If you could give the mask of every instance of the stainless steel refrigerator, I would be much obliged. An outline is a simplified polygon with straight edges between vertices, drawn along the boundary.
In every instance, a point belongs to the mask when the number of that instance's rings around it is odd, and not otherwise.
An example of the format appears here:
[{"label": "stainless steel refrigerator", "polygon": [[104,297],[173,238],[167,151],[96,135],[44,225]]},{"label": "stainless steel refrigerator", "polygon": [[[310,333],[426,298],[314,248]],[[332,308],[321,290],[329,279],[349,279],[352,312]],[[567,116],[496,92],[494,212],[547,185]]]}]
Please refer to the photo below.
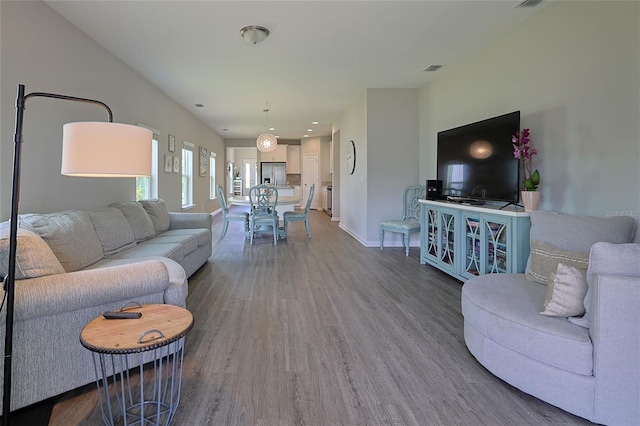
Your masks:
[{"label": "stainless steel refrigerator", "polygon": [[260,162],[260,182],[264,184],[269,184],[275,186],[284,186],[286,183],[286,162]]}]

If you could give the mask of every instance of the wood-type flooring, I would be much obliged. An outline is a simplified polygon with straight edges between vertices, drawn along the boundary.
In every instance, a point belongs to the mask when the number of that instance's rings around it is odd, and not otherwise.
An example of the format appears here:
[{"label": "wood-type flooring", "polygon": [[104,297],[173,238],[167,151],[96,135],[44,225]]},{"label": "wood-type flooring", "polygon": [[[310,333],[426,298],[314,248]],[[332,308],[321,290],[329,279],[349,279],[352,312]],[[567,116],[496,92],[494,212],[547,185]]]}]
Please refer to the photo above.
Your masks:
[{"label": "wood-type flooring", "polygon": [[[243,237],[242,224],[233,221],[226,236],[220,240],[221,216],[214,217],[213,255],[207,264],[189,279],[188,309],[194,314],[195,324],[186,341],[181,401],[173,425],[507,425],[580,424],[590,423],[523,393],[491,375],[471,355],[464,344],[460,297],[462,283],[435,269],[419,263],[419,248],[414,247],[406,258],[403,248],[365,248],[321,211],[311,211],[311,239],[307,238],[302,222],[290,224],[289,237],[275,246],[269,235],[257,237],[252,247]],[[53,408],[49,425],[98,425],[102,423],[94,385],[90,385],[62,396]]]}]

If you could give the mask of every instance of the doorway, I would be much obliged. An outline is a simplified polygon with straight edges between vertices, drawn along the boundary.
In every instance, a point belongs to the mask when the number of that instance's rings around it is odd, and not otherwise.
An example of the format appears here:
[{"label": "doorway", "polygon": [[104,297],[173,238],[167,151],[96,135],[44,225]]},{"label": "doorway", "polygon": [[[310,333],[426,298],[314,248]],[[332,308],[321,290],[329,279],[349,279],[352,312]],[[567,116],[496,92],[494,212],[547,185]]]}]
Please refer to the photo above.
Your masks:
[{"label": "doorway", "polygon": [[257,181],[257,159],[244,159],[243,162],[243,181],[244,179],[243,195],[248,195],[250,188],[256,185]]},{"label": "doorway", "polygon": [[303,163],[303,196],[302,205],[306,206],[309,193],[309,189],[312,184],[315,184],[314,195],[311,206],[312,209],[318,209],[319,204],[318,201],[320,197],[320,191],[321,191],[319,179],[318,154],[316,153],[311,153],[307,154],[304,154]]}]

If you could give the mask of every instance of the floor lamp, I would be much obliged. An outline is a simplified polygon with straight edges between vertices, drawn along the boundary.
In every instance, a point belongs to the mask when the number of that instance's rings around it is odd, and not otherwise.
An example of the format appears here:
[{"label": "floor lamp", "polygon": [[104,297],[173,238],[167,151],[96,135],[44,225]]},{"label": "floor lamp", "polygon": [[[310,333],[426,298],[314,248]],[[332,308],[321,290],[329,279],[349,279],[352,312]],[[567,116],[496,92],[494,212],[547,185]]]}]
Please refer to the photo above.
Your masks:
[{"label": "floor lamp", "polygon": [[147,129],[138,126],[114,123],[111,109],[104,103],[94,100],[50,93],[36,92],[25,95],[25,85],[19,84],[18,88],[14,142],[13,170],[8,272],[4,280],[4,286],[7,310],[6,314],[2,425],[9,425],[11,402],[12,357],[16,260],[19,203],[22,132],[25,103],[31,98],[42,97],[92,104],[103,107],[108,113],[108,122],[81,122],[64,124],[63,131],[62,164],[61,171],[62,175],[92,177],[128,177],[149,176],[151,171],[151,149],[152,133]]}]

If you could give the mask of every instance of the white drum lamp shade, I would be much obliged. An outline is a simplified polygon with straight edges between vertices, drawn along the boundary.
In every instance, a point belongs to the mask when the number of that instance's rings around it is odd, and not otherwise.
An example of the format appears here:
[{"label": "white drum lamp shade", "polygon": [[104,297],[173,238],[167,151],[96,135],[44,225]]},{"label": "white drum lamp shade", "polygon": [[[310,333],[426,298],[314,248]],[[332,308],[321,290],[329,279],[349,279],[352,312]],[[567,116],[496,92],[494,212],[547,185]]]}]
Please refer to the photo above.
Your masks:
[{"label": "white drum lamp shade", "polygon": [[62,175],[85,177],[135,177],[151,175],[152,132],[145,128],[137,126],[110,122],[76,122],[63,125],[62,165],[61,170]]}]

